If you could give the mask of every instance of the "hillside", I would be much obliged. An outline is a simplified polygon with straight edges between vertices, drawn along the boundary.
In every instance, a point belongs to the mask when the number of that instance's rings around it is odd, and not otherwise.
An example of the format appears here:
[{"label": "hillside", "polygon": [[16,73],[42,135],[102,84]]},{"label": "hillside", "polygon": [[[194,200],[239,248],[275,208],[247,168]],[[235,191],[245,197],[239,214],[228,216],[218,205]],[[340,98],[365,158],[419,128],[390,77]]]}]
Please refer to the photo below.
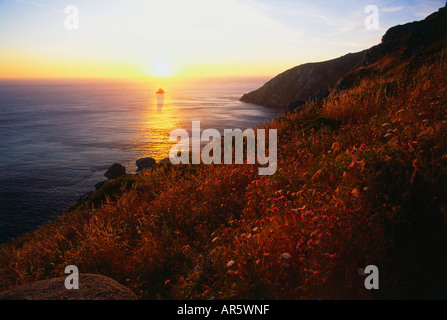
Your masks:
[{"label": "hillside", "polygon": [[[447,61],[444,25],[447,10],[443,8],[426,22],[390,29],[382,45],[387,43],[388,36],[396,41],[391,49],[372,48],[367,63],[344,77],[352,83],[298,112],[292,112],[259,127],[278,129],[278,172],[272,176],[258,176],[257,165],[172,165],[166,162],[148,171],[121,177],[107,183],[85,201],[75,205],[59,220],[0,247],[0,291],[28,282],[63,276],[64,267],[75,264],[81,272],[108,276],[130,289],[141,299],[422,299],[447,297],[447,109]],[[371,264],[378,266],[380,273],[380,290],[366,290],[361,270]],[[410,50],[415,29],[423,35],[429,30],[432,38]],[[402,54],[386,54],[388,50]]]},{"label": "hillside", "polygon": [[321,90],[326,90],[335,85],[338,80],[345,74],[360,65],[365,51],[361,52],[348,54],[342,57],[324,62],[310,63],[298,66],[284,72],[267,82],[265,85],[258,89],[242,96],[240,100],[244,102],[252,103],[268,107],[287,109],[291,103],[306,99],[312,94]]},{"label": "hillside", "polygon": [[442,8],[437,12],[432,14],[423,20],[393,27],[389,29],[383,37],[381,43],[367,50],[328,61],[300,65],[284,72],[272,79],[260,88],[252,92],[243,95],[239,100],[264,106],[286,110],[294,110],[304,104],[309,99],[313,101],[325,98],[330,94],[349,87],[356,81],[360,80],[368,72],[373,72],[385,68],[397,68],[413,60],[431,59],[444,48],[447,41],[447,21],[446,8]]}]

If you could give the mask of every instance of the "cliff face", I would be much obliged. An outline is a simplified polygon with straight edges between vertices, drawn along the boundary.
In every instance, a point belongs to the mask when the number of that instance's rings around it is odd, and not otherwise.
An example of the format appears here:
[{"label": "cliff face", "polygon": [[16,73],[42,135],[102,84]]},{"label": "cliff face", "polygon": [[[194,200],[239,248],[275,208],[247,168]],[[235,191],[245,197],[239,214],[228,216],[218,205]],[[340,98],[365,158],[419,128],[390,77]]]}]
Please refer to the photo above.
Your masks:
[{"label": "cliff face", "polygon": [[276,108],[288,108],[291,103],[308,98],[312,94],[320,90],[327,90],[334,85],[346,73],[354,68],[359,66],[363,58],[365,51],[348,54],[339,58],[327,61],[315,63],[310,63],[298,66],[286,71],[272,79],[259,89],[244,95],[240,100],[246,102]]},{"label": "cliff face", "polygon": [[410,63],[427,62],[427,59],[436,59],[438,53],[446,49],[447,37],[447,6],[429,16],[424,20],[396,26],[389,29],[383,37],[381,43],[367,50],[324,62],[304,64],[293,68],[277,76],[258,89],[242,96],[241,101],[252,103],[268,107],[293,110],[305,103],[305,100],[317,100],[328,95],[348,88],[362,77],[371,72],[391,70],[403,62]]}]

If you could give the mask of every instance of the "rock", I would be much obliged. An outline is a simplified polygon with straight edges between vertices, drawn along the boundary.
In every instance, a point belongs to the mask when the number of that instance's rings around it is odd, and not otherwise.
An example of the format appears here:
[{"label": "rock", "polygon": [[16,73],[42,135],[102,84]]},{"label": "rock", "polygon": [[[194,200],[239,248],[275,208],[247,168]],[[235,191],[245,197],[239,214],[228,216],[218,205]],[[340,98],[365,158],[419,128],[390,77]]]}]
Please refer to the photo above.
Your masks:
[{"label": "rock", "polygon": [[156,165],[156,160],[152,158],[148,157],[144,158],[142,158],[137,160],[136,162],[137,168],[138,166],[137,172],[138,172],[149,169]]},{"label": "rock", "polygon": [[319,90],[315,92],[307,98],[305,108],[309,107],[313,104],[323,99],[328,97],[330,95],[330,91],[326,89],[322,89],[324,90]]},{"label": "rock", "polygon": [[89,274],[80,274],[79,279],[79,290],[69,290],[65,288],[65,277],[56,278],[28,283],[0,293],[0,300],[137,300],[137,296],[129,289],[120,284],[114,280],[104,276]]},{"label": "rock", "polygon": [[107,181],[103,181],[96,183],[94,186],[96,190],[100,189]]},{"label": "rock", "polygon": [[87,200],[89,196],[93,194],[93,192],[89,192],[85,193],[81,196],[78,198],[77,202],[83,202]]},{"label": "rock", "polygon": [[110,180],[113,179],[115,179],[121,176],[126,174],[126,168],[120,164],[118,163],[114,163],[108,170],[104,175],[106,177]]},{"label": "rock", "polygon": [[300,100],[292,102],[289,106],[289,111],[300,111],[306,104],[306,100]]},{"label": "rock", "polygon": [[287,111],[297,112],[305,108],[309,107],[314,103],[329,96],[330,93],[329,90],[323,89],[325,90],[319,90],[310,95],[306,100],[300,100],[292,102],[289,107]]},{"label": "rock", "polygon": [[329,96],[330,93],[329,90],[325,89],[321,90],[319,90],[315,92],[311,95],[309,96],[308,101],[310,101],[312,103],[320,100],[325,98]]},{"label": "rock", "polygon": [[167,164],[171,163],[170,158],[165,158],[161,160],[160,160],[158,164],[160,165],[163,164]]}]

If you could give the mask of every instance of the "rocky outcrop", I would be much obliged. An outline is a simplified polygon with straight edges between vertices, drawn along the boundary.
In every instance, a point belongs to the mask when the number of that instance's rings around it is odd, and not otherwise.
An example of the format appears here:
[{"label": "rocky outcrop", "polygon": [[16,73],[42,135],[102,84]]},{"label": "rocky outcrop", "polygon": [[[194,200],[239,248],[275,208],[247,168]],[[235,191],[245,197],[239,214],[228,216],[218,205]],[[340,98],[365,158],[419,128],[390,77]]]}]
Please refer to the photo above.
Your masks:
[{"label": "rocky outcrop", "polygon": [[368,67],[383,58],[398,58],[402,60],[411,58],[415,53],[419,57],[424,57],[424,54],[429,53],[432,55],[433,52],[440,51],[446,47],[447,41],[447,7],[443,7],[423,20],[409,23],[402,25],[395,26],[389,29],[382,38],[382,42],[366,51],[361,67]]},{"label": "rocky outcrop", "polygon": [[301,99],[301,104],[313,94],[320,92],[326,91],[331,87],[346,73],[359,66],[363,58],[365,51],[355,53],[351,53],[339,58],[327,61],[315,63],[310,63],[298,66],[286,71],[274,78],[258,89],[242,96],[241,101],[260,105],[268,107],[286,109],[294,102],[296,107]]},{"label": "rocky outcrop", "polygon": [[138,170],[137,168],[137,172],[144,171],[142,170],[147,170],[153,167],[157,164],[155,159],[148,157],[144,158],[142,158],[137,160],[136,163]]},{"label": "rocky outcrop", "polygon": [[430,62],[426,59],[437,59],[439,53],[447,48],[447,7],[443,7],[423,20],[393,27],[388,30],[383,37],[381,43],[367,50],[328,61],[301,65],[284,72],[271,80],[258,89],[245,95],[239,100],[268,107],[278,108],[288,111],[298,110],[322,98],[336,94],[340,91],[348,89],[363,77],[376,71],[393,70],[394,66],[405,60],[415,64],[419,62]]},{"label": "rocky outcrop", "polygon": [[114,163],[107,171],[104,175],[104,176],[110,180],[115,179],[121,176],[126,174],[126,168],[122,165],[119,163]]},{"label": "rocky outcrop", "polygon": [[129,289],[123,286],[114,280],[104,276],[89,274],[81,274],[79,277],[79,290],[68,290],[65,286],[65,277],[51,279],[24,284],[4,292],[0,293],[0,300],[137,300],[137,296]]},{"label": "rocky outcrop", "polygon": [[[359,67],[346,74],[332,89],[330,95],[334,95],[343,90],[349,89],[354,83],[358,82],[363,78],[372,74],[383,76],[388,73],[393,74],[404,65],[408,65],[407,70],[418,70],[418,66],[438,60],[442,53],[447,47],[447,7],[443,7],[423,20],[396,26],[389,29],[382,38],[381,43],[367,50]],[[387,85],[387,91],[394,91],[393,82]]]}]

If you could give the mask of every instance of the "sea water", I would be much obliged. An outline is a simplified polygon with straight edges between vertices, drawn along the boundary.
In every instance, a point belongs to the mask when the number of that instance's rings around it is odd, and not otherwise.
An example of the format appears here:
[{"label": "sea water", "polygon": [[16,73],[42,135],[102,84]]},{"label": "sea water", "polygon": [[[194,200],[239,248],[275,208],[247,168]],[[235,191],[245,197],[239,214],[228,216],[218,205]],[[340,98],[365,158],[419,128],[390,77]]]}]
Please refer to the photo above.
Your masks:
[{"label": "sea water", "polygon": [[240,102],[239,98],[244,94],[261,86],[267,79],[209,79],[190,81],[179,81],[162,85],[166,94],[155,94],[162,84],[146,81],[90,80],[4,80],[0,81],[0,243],[34,229],[58,217],[84,193],[94,190],[95,183],[106,180],[104,173],[113,163],[118,162],[125,166],[129,174],[136,171],[135,161],[139,158],[152,157],[158,161],[168,157],[169,150],[173,143],[169,141],[169,133],[175,129],[190,129],[192,121],[201,121],[202,129],[213,128],[218,130],[254,127],[279,115],[278,111]]}]

